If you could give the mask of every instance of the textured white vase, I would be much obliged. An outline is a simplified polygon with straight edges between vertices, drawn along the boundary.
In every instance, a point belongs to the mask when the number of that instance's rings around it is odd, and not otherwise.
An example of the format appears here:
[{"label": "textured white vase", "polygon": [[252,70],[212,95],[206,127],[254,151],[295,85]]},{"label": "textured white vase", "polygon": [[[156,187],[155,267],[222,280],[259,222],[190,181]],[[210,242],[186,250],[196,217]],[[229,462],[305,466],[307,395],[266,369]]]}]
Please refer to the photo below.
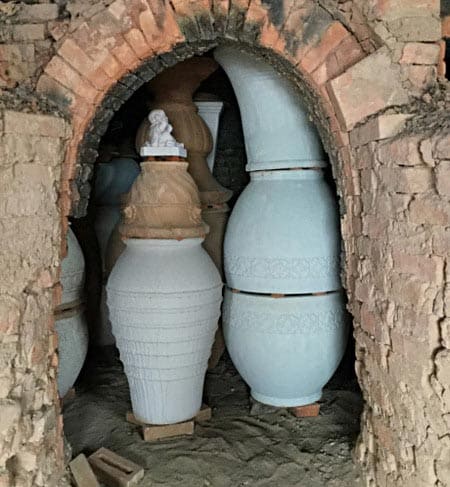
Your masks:
[{"label": "textured white vase", "polygon": [[198,108],[198,113],[204,121],[208,127],[211,133],[213,140],[213,147],[210,153],[207,158],[207,164],[212,174],[213,172],[217,143],[218,132],[220,115],[223,109],[223,102],[219,101],[193,101]]},{"label": "textured white vase", "polygon": [[117,261],[109,277],[107,288],[107,301],[114,334],[129,383],[133,411],[137,418],[150,424],[167,424],[179,422],[194,417],[201,407],[204,378],[220,312],[222,297],[222,283],[216,267],[201,245],[203,238],[191,238],[179,241],[175,240],[135,239],[126,239],[126,248]]},{"label": "textured white vase", "polygon": [[344,353],[348,332],[343,294],[339,292],[326,294],[319,296],[296,296],[280,298],[242,293],[234,293],[226,288],[222,317],[224,334],[228,350],[232,360],[240,374],[250,387],[252,397],[260,402],[276,406],[298,406],[312,403],[320,399],[323,387],[333,375]]},{"label": "textured white vase", "polygon": [[341,288],[339,276],[340,237],[336,204],[331,191],[324,180],[322,170],[286,170],[251,172],[251,181],[239,198],[229,219],[224,244],[224,264],[227,286],[244,291],[260,293],[301,294],[337,290]]},{"label": "textured white vase", "polygon": [[88,348],[88,330],[83,311],[81,307],[77,307],[55,315],[55,327],[58,337],[58,343],[59,361],[57,381],[58,385],[58,390],[60,397],[64,397],[68,391],[74,384],[80,372],[86,357]]},{"label": "textured white vase", "polygon": [[67,253],[61,264],[61,276],[60,281],[63,288],[62,297],[60,308],[66,308],[76,304],[82,300],[85,274],[85,263],[83,254],[80,246],[70,226],[67,233]]},{"label": "textured white vase", "polygon": [[270,65],[256,58],[252,55],[229,46],[220,46],[214,50],[214,56],[226,72],[233,86],[239,105],[245,138],[245,144],[248,162],[246,169],[250,171],[269,169],[279,169],[297,167],[317,167],[326,165],[323,149],[316,129],[308,118],[306,110],[291,82],[277,73]]}]

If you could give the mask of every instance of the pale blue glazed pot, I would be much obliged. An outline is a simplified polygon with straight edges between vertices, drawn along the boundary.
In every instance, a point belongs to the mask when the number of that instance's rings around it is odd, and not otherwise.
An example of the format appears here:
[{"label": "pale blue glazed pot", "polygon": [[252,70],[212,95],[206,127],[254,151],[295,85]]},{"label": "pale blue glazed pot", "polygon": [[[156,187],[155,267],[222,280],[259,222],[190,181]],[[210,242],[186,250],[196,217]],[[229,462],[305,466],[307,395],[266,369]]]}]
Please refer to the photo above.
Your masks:
[{"label": "pale blue glazed pot", "polygon": [[222,315],[224,336],[231,359],[242,377],[250,387],[252,397],[262,403],[282,407],[299,406],[312,403],[320,399],[323,387],[335,372],[343,356],[348,334],[348,330],[343,293],[337,292],[316,296],[296,296],[280,298],[242,293],[234,293],[226,288]]},{"label": "pale blue glazed pot", "polygon": [[262,171],[250,173],[251,181],[239,198],[229,219],[224,244],[224,264],[227,286],[247,292],[262,293],[302,294],[337,290],[341,288],[339,276],[340,260],[340,243],[339,222],[335,200],[330,189],[324,180],[322,170],[280,170],[276,171]]},{"label": "pale blue glazed pot", "polygon": [[307,112],[292,83],[280,75],[268,64],[256,58],[252,55],[229,46],[220,46],[214,50],[214,57],[224,69],[232,83],[239,105],[245,139],[245,144],[248,162],[246,167],[247,171],[301,167],[323,167],[327,165],[319,136],[315,127],[309,120]]}]

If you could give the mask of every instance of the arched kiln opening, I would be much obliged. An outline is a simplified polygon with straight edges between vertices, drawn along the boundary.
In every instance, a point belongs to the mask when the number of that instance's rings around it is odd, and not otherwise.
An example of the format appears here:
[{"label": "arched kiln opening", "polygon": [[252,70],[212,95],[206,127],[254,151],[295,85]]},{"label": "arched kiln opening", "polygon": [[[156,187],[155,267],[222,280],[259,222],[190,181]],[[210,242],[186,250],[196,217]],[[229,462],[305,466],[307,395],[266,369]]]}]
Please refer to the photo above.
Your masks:
[{"label": "arched kiln opening", "polygon": [[[124,188],[129,188],[139,171],[140,158],[135,145],[136,135],[151,106],[154,95],[150,83],[137,88],[125,103],[119,105],[114,95],[106,98],[80,147],[81,168],[78,172],[78,190],[81,198],[70,224],[83,249],[86,266],[87,319],[90,333],[90,348],[83,370],[76,384],[76,396],[65,403],[64,412],[65,433],[75,452],[90,453],[103,445],[148,468],[145,479],[169,485],[240,485],[240,481],[252,484],[265,478],[279,485],[298,485],[299,481],[321,485],[338,478],[346,486],[355,479],[350,455],[358,432],[362,401],[354,370],[354,340],[350,337],[341,365],[328,383],[320,403],[321,411],[318,417],[296,418],[289,409],[268,406],[250,399],[248,388],[237,372],[226,351],[206,375],[204,400],[213,410],[213,420],[208,423],[200,423],[194,438],[174,440],[161,445],[143,442],[135,425],[125,422],[125,416],[130,410],[128,383],[111,336],[105,329],[108,319],[105,298],[105,282],[117,257],[118,233],[114,234],[120,207],[119,195]],[[234,192],[228,203],[232,210],[240,193],[250,180],[245,168],[247,162],[238,103],[232,86],[224,70],[218,66],[195,91],[194,100],[198,107],[224,103],[217,133],[213,174],[222,186]],[[326,147],[331,155],[331,161],[322,171],[338,205],[334,176],[339,179],[339,170],[334,161],[335,148],[324,127],[319,125]],[[164,60],[153,60],[152,68],[143,64],[141,72],[152,69],[163,74],[167,64],[176,66],[176,55]],[[320,109],[299,91],[299,98],[310,108],[316,121],[321,120]],[[285,74],[286,66],[270,57],[265,57]],[[134,75],[130,74],[122,86],[132,85]],[[97,152],[98,156],[90,169],[87,163]],[[202,55],[204,59],[212,60],[212,50]],[[111,174],[110,165],[115,165],[118,176]],[[315,414],[313,407],[300,414]]]}]

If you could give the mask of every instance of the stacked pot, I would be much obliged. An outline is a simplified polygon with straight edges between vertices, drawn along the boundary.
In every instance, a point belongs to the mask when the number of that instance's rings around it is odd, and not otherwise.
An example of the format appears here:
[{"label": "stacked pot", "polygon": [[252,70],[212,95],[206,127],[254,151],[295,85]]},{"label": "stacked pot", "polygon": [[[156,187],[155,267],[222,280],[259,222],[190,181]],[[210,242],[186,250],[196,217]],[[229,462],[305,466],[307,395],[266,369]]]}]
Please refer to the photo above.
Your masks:
[{"label": "stacked pot", "polygon": [[[210,228],[210,232],[206,235],[203,246],[215,263],[221,275],[223,275],[223,241],[229,210],[227,203],[233,192],[221,186],[212,175],[207,159],[214,149],[214,139],[209,128],[216,132],[218,127],[218,118],[222,106],[216,102],[193,103],[193,95],[203,81],[218,69],[218,65],[212,58],[193,57],[165,70],[147,84],[152,96],[151,109],[163,109],[172,124],[174,137],[186,147],[189,173],[198,187],[201,202],[202,218]],[[216,365],[224,350],[224,346],[221,326],[219,326],[210,361],[210,368]],[[138,150],[142,146],[149,124],[148,120],[144,120],[138,131],[136,139],[136,146]],[[201,107],[204,119],[199,114],[199,107]]]},{"label": "stacked pot", "polygon": [[113,331],[129,383],[133,412],[140,421],[152,424],[169,424],[193,418],[201,407],[203,386],[208,360],[217,326],[222,298],[222,282],[216,267],[201,245],[209,228],[202,222],[200,200],[197,187],[187,171],[188,164],[182,161],[148,160],[141,163],[141,172],[126,197],[122,220],[119,230],[127,246],[112,269],[107,286],[107,299]]},{"label": "stacked pot", "polygon": [[312,403],[321,397],[322,389],[336,369],[343,355],[347,338],[344,297],[339,277],[340,237],[336,204],[332,192],[324,180],[323,169],[327,164],[319,138],[292,86],[269,66],[249,55],[226,46],[215,49],[215,57],[229,76],[239,102],[251,181],[236,203],[228,224],[224,246],[224,263],[227,286],[224,299],[223,316],[225,340],[231,357],[240,374],[250,386],[252,395],[257,401],[276,406],[298,406]]},{"label": "stacked pot", "polygon": [[85,264],[82,250],[73,232],[69,227],[67,235],[67,256],[62,260],[61,269],[62,301],[55,311],[55,326],[58,336],[59,365],[57,382],[59,395],[63,398],[75,382],[80,372],[87,354],[88,344],[88,329],[83,310],[83,292],[85,269]]}]

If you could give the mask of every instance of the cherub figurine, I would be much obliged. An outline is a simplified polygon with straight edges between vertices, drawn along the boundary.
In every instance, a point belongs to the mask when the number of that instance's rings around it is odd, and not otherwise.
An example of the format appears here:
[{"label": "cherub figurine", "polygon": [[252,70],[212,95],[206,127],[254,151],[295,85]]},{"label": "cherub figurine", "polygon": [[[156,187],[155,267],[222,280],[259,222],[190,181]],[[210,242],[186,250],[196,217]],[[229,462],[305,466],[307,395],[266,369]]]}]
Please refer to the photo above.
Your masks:
[{"label": "cherub figurine", "polygon": [[168,118],[163,110],[159,109],[155,109],[149,113],[148,118],[150,125],[148,132],[147,138],[144,144],[144,147],[185,147],[182,143],[177,142],[171,134],[173,128],[169,122]]}]

